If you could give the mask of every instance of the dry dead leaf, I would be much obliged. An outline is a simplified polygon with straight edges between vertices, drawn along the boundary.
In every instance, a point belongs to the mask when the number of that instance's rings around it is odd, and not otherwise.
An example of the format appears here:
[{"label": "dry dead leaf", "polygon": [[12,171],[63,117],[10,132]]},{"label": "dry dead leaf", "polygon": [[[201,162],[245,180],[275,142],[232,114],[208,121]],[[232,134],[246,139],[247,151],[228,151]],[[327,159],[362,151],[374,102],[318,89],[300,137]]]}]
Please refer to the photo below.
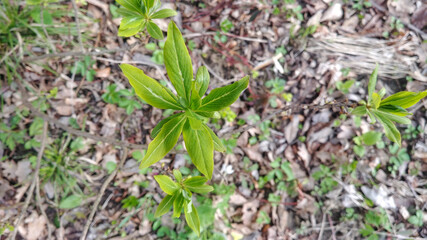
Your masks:
[{"label": "dry dead leaf", "polygon": [[390,195],[391,192],[383,185],[379,185],[381,186],[378,188],[369,188],[365,186],[362,186],[361,189],[365,196],[372,200],[374,204],[383,208],[388,209],[395,209],[396,205],[393,196]]},{"label": "dry dead leaf", "polygon": [[237,193],[234,193],[234,194],[230,196],[229,204],[230,202],[230,204],[239,206],[242,205],[247,202],[247,199],[241,195]]},{"label": "dry dead leaf", "polygon": [[329,21],[335,21],[341,19],[343,15],[342,4],[340,3],[335,3],[327,9],[323,15],[320,22]]},{"label": "dry dead leaf", "polygon": [[307,148],[305,144],[301,144],[298,148],[298,155],[303,161],[306,168],[309,169],[309,164],[311,160],[311,156],[307,150]]},{"label": "dry dead leaf", "polygon": [[244,225],[249,227],[252,226],[255,220],[254,218],[258,212],[259,201],[258,200],[254,200],[244,204],[242,210],[242,220]]},{"label": "dry dead leaf", "polygon": [[249,158],[251,160],[258,162],[263,162],[264,160],[263,156],[262,155],[259,151],[259,146],[260,145],[256,144],[255,145],[244,148],[243,149],[243,150]]},{"label": "dry dead leaf", "polygon": [[102,78],[106,78],[110,76],[111,69],[110,67],[106,67],[108,68],[98,69],[96,71],[96,77]]},{"label": "dry dead leaf", "polygon": [[23,225],[19,226],[18,229],[19,233],[27,240],[36,240],[41,238],[46,228],[46,225],[47,221],[43,215],[38,216],[37,213],[33,212],[33,214],[26,218],[24,222],[25,224],[26,222],[27,226]]},{"label": "dry dead leaf", "polygon": [[299,124],[299,116],[297,115],[293,115],[291,122],[285,127],[284,134],[288,144],[292,143],[295,139],[299,130],[298,126]]}]

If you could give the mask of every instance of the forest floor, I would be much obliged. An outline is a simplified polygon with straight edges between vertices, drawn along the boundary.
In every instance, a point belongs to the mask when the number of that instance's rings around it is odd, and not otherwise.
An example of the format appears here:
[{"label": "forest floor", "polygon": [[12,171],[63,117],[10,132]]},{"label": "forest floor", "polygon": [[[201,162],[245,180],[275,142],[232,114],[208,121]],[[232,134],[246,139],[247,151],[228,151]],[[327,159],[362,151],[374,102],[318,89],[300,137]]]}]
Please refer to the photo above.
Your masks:
[{"label": "forest floor", "polygon": [[[366,98],[369,74],[379,65],[378,89],[384,87],[389,95],[399,91],[421,91],[427,89],[427,5],[425,1],[399,0],[323,0],[212,1],[163,1],[163,6],[175,9],[179,14],[172,18],[181,30],[190,52],[194,69],[203,65],[208,68],[211,78],[210,89],[229,84],[249,74],[250,86],[232,106],[221,111],[221,117],[208,124],[223,140],[227,153],[215,153],[215,169],[211,183],[215,189],[212,193],[198,196],[194,200],[200,216],[203,239],[427,239],[427,100],[409,109],[413,113],[411,125],[397,125],[402,134],[402,147],[392,143],[384,136],[381,124],[369,124],[369,119],[349,115],[347,108],[325,107],[325,103],[341,102],[356,103]],[[174,151],[148,169],[139,170],[138,166],[151,139],[150,132],[159,121],[173,113],[153,108],[139,100],[119,68],[119,63],[129,63],[142,69],[149,76],[167,85],[167,77],[163,62],[163,43],[147,36],[124,38],[116,36],[120,20],[116,12],[118,7],[113,0],[88,0],[52,2],[46,5],[28,5],[33,1],[4,1],[0,5],[0,88],[0,239],[141,239],[199,239],[186,225],[184,219],[172,219],[171,213],[155,219],[154,212],[163,195],[153,177],[157,174],[170,174],[172,169],[179,169],[185,175],[198,175],[180,139]],[[170,19],[156,21],[165,33]],[[324,106],[302,109],[303,104],[316,104]]]}]

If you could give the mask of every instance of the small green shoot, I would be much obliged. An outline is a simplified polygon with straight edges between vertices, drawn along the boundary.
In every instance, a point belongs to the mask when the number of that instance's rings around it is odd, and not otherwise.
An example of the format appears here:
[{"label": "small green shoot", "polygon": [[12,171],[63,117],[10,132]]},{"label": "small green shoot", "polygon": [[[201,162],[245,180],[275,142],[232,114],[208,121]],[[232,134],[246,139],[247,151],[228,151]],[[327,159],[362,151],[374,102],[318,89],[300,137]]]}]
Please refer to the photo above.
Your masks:
[{"label": "small green shoot", "polygon": [[124,37],[129,37],[147,29],[150,36],[161,41],[164,37],[161,30],[157,24],[152,21],[154,19],[161,19],[171,17],[177,14],[174,10],[170,9],[163,9],[159,10],[161,4],[159,0],[116,0],[122,7],[116,10],[117,13],[123,16],[121,23],[119,28],[118,35]]}]

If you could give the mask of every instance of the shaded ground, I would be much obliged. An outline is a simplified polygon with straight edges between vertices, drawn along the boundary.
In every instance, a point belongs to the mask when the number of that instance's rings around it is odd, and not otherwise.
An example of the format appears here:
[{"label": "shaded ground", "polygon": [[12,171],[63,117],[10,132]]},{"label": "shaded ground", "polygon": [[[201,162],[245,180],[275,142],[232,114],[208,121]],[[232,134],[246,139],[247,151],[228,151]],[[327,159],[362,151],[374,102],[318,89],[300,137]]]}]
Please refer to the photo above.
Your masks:
[{"label": "shaded ground", "polygon": [[[173,19],[181,29],[189,47],[194,69],[202,65],[208,66],[211,76],[211,90],[251,74],[250,86],[236,103],[221,112],[221,118],[209,124],[224,140],[227,150],[226,154],[215,153],[214,193],[195,198],[201,219],[204,239],[419,239],[427,237],[427,175],[426,106],[424,101],[410,109],[414,114],[411,126],[398,126],[402,133],[402,148],[392,144],[384,137],[380,125],[370,125],[368,120],[348,115],[346,108],[330,107],[303,109],[297,107],[304,104],[355,103],[365,98],[368,75],[379,62],[379,89],[384,86],[388,95],[401,90],[417,91],[426,90],[426,4],[419,1],[285,1],[221,1],[205,2],[193,1],[162,3],[167,7],[176,9],[179,14]],[[197,239],[182,219],[172,219],[170,213],[159,219],[154,218],[154,211],[161,199],[161,192],[153,178],[157,174],[169,174],[178,167],[184,175],[198,175],[181,143],[165,159],[148,169],[140,171],[138,165],[151,138],[149,134],[156,124],[172,112],[163,112],[139,101],[118,67],[118,63],[130,63],[144,70],[146,74],[167,84],[166,72],[162,64],[162,44],[146,37],[120,39],[116,35],[119,22],[113,1],[86,0],[86,5],[79,1],[75,8],[68,2],[52,3],[41,8],[20,3],[16,11],[21,14],[13,27],[1,34],[1,59],[0,192],[0,239],[6,239],[16,232],[18,239],[51,239],[80,239],[98,196],[100,203],[87,234],[87,239]],[[39,179],[32,183],[38,157],[41,161]],[[34,187],[35,193],[24,213],[27,194]],[[366,139],[367,133],[378,137],[372,142]],[[166,31],[168,20],[157,22]],[[115,175],[114,179],[102,190],[102,185]],[[289,106],[296,106],[292,111],[279,111]],[[4,13],[8,4],[2,3]]]}]

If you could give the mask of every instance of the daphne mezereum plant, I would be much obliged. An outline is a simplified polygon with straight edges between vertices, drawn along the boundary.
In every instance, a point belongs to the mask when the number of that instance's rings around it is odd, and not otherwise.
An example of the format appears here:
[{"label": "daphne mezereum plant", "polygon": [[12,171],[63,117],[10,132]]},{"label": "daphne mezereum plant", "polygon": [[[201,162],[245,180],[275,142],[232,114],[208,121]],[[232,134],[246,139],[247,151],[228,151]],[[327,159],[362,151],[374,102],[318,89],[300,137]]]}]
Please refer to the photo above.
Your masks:
[{"label": "daphne mezereum plant", "polygon": [[156,19],[168,18],[177,14],[174,10],[170,9],[163,9],[159,10],[161,5],[160,0],[116,0],[122,7],[117,10],[117,14],[118,13],[123,16],[121,23],[119,28],[118,35],[124,37],[129,37],[137,34],[142,31],[146,28],[150,36],[156,39],[161,40],[164,38],[161,29],[151,20]]},{"label": "daphne mezereum plant", "polygon": [[221,152],[226,150],[218,137],[205,123],[207,119],[218,115],[218,111],[232,104],[248,86],[249,80],[247,76],[230,85],[214,89],[205,97],[203,98],[208,88],[210,78],[206,67],[200,66],[194,79],[191,59],[181,33],[172,20],[168,27],[167,38],[164,48],[164,57],[167,74],[177,93],[177,96],[157,81],[145,75],[143,71],[128,64],[121,64],[120,67],[139,97],[154,107],[161,109],[171,109],[179,112],[159,122],[157,126],[153,129],[151,135],[154,139],[149,145],[146,153],[139,168],[146,168],[162,159],[176,144],[182,132],[186,148],[194,165],[206,177],[193,177],[183,180],[179,170],[173,171],[176,182],[166,175],[159,175],[155,177],[161,188],[167,194],[158,207],[155,215],[160,216],[168,212],[170,208],[174,207],[174,217],[179,217],[183,208],[187,223],[196,233],[200,234],[200,225],[197,211],[192,202],[191,198],[192,192],[201,193],[211,192],[213,188],[205,184],[212,177],[214,166],[213,155],[214,149]]},{"label": "daphne mezereum plant", "polygon": [[369,79],[368,88],[368,97],[367,101],[361,101],[359,106],[354,109],[351,114],[362,116],[363,115],[368,115],[372,123],[375,123],[377,119],[384,128],[385,134],[388,139],[400,145],[401,147],[401,135],[394,123],[407,124],[411,124],[411,120],[406,116],[413,115],[409,112],[406,109],[414,105],[427,96],[427,90],[419,92],[402,91],[383,99],[387,91],[383,87],[379,92],[375,92],[378,73],[378,64]]}]

